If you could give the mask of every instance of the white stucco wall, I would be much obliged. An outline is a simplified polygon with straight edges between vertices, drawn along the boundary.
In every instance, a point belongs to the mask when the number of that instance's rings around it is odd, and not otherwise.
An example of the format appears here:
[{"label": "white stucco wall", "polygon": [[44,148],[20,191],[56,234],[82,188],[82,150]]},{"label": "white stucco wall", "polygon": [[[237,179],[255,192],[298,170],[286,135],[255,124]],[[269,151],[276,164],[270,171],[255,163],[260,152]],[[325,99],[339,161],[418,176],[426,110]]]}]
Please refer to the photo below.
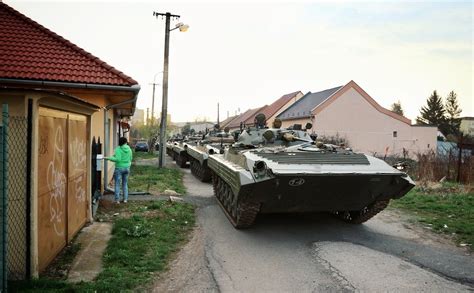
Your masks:
[{"label": "white stucco wall", "polygon": [[474,121],[471,117],[470,119],[464,118],[463,120],[462,118],[460,125],[460,129],[465,135],[474,136]]},{"label": "white stucco wall", "polygon": [[[383,156],[388,147],[388,155],[401,155],[404,147],[409,152],[409,156],[414,157],[416,153],[431,150],[436,151],[436,141],[437,127],[416,127],[407,124],[379,111],[372,105],[358,92],[354,88],[350,88],[327,107],[315,115],[313,126],[313,130],[319,135],[332,136],[338,135],[347,139],[351,147],[356,151]],[[397,138],[392,134],[397,131]]]}]

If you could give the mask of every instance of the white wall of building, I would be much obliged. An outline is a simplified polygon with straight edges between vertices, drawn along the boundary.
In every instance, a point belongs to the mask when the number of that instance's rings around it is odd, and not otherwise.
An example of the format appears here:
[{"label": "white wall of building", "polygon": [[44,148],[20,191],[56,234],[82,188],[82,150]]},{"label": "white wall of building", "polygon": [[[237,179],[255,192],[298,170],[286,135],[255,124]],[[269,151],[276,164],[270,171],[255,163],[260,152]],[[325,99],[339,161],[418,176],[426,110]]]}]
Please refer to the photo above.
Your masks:
[{"label": "white wall of building", "polygon": [[314,116],[313,129],[318,135],[329,136],[333,136],[338,135],[347,139],[351,147],[356,151],[383,156],[387,152],[388,155],[399,155],[403,154],[403,147],[408,151],[409,156],[414,157],[416,153],[423,153],[431,150],[436,151],[436,139],[437,127],[419,127],[410,125],[381,112],[377,109],[355,89],[351,87],[329,105]]}]

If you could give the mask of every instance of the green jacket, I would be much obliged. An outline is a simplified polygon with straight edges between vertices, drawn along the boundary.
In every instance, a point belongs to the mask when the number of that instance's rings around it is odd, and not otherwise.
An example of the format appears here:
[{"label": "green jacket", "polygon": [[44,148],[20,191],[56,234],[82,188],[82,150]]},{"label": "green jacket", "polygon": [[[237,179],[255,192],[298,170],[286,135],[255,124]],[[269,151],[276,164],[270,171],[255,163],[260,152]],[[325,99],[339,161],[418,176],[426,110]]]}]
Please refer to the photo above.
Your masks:
[{"label": "green jacket", "polygon": [[114,155],[111,157],[106,158],[111,161],[115,162],[115,166],[119,168],[127,168],[131,166],[132,156],[132,151],[128,144],[124,144],[124,145],[116,147],[115,150]]}]

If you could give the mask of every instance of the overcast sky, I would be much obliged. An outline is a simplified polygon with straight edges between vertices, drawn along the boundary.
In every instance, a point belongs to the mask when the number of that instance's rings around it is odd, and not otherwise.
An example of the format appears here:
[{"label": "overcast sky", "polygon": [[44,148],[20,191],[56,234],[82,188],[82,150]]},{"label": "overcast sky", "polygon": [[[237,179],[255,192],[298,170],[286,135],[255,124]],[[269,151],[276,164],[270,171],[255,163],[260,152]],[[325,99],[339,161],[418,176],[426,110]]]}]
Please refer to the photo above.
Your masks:
[{"label": "overcast sky", "polygon": [[[164,20],[153,17],[153,11],[181,14],[181,21],[190,25],[189,31],[181,34],[178,30],[171,32],[169,76],[169,111],[173,121],[188,121],[205,117],[215,120],[217,101],[221,106],[221,119],[230,114],[271,103],[284,94],[299,90],[314,92],[345,84],[353,79],[382,106],[389,108],[392,103],[400,100],[406,116],[414,121],[429,95],[435,90],[444,97],[453,89],[457,94],[463,111],[462,116],[474,116],[473,79],[473,1],[458,2],[436,1],[410,2],[379,1],[373,2],[298,2],[294,3],[249,1],[239,3],[226,1],[212,2],[100,2],[94,1],[58,2],[2,0],[7,4],[137,80],[141,86],[137,108],[151,108],[152,84],[155,75],[157,83],[162,83],[164,32]],[[161,110],[161,85],[158,85],[155,99],[155,114]]]}]

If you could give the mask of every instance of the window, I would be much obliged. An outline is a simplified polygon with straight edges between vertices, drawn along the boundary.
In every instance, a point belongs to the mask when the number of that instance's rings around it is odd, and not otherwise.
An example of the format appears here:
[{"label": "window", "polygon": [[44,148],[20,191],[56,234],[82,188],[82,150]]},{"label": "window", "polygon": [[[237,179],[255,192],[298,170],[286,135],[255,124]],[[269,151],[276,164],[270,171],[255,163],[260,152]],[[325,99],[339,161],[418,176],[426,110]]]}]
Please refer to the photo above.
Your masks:
[{"label": "window", "polygon": [[393,137],[396,138],[398,134],[397,131],[393,131]]}]

